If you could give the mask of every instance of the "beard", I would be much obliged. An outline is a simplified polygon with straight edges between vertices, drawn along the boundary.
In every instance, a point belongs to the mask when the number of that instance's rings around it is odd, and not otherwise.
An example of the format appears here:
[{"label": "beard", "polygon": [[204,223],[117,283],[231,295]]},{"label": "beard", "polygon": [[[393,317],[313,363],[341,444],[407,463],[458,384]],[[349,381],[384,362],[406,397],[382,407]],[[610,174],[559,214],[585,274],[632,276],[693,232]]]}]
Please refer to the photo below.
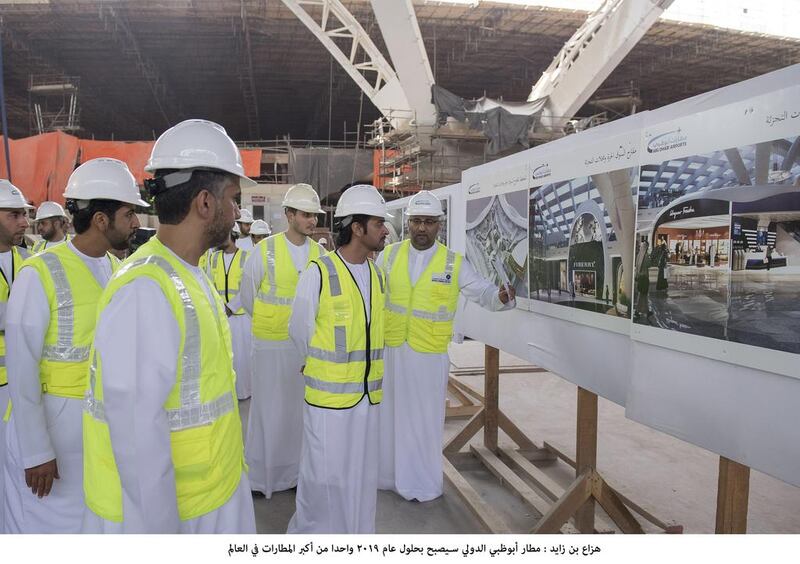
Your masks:
[{"label": "beard", "polygon": [[114,228],[107,233],[108,242],[113,250],[121,251],[129,249],[131,241],[134,235],[134,233],[126,235]]},{"label": "beard", "polygon": [[206,229],[205,233],[206,237],[206,247],[210,248],[215,247],[225,246],[230,235],[232,224],[226,221],[224,217],[222,206],[220,204],[216,209],[212,222]]}]

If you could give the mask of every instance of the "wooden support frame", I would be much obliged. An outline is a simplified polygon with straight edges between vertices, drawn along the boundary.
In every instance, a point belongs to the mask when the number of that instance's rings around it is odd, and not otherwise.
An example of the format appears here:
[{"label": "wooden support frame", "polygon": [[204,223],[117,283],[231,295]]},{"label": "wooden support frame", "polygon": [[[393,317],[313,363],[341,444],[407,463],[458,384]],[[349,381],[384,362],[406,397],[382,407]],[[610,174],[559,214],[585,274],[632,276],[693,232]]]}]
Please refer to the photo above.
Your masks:
[{"label": "wooden support frame", "polygon": [[717,508],[715,533],[720,534],[743,534],[747,532],[747,520],[749,497],[749,490],[750,468],[727,458],[720,456],[718,483]]},{"label": "wooden support frame", "polygon": [[[499,409],[499,350],[486,344],[485,351],[485,383],[483,396],[452,377],[447,387],[458,392],[452,394],[462,402],[466,400],[477,409],[462,429],[448,441],[443,450],[445,478],[455,489],[488,532],[508,531],[507,525],[480,497],[448,458],[463,461],[468,454],[460,451],[479,432],[483,429],[483,445],[472,445],[469,452],[506,487],[542,516],[532,533],[572,532],[570,520],[578,532],[595,533],[595,505],[599,505],[623,533],[644,533],[644,529],[628,507],[668,532],[682,532],[682,527],[668,525],[657,520],[613,489],[596,470],[598,403],[597,395],[583,388],[578,388],[577,405],[576,460],[572,461],[548,443],[538,446]],[[576,478],[568,488],[562,488],[530,462],[530,458],[543,459],[563,459],[576,468]],[[517,449],[498,446],[499,430],[503,430],[517,445]],[[482,401],[482,407],[471,402],[479,397]]]}]

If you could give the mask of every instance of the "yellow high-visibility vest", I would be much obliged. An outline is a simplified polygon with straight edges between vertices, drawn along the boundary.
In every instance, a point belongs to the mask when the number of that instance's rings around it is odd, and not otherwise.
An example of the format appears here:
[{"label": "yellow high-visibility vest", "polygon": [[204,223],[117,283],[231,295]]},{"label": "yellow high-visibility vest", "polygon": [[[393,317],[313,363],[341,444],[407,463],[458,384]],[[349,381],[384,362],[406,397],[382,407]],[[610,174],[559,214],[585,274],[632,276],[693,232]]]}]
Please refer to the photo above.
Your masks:
[{"label": "yellow high-visibility vest", "polygon": [[72,239],[72,236],[69,234],[65,234],[65,239],[56,243],[51,243],[43,239],[41,239],[34,244],[31,250],[32,254],[36,254],[54,246],[59,245]]},{"label": "yellow high-visibility vest", "polygon": [[[226,270],[224,255],[224,251],[220,250],[214,252],[209,259],[206,270],[223,302],[227,304],[238,296],[245,262],[249,252],[237,248],[228,268]],[[246,312],[242,306],[237,311],[233,312],[236,315],[242,315]]]},{"label": "yellow high-visibility vest", "polygon": [[387,277],[385,336],[386,346],[399,347],[406,341],[414,351],[426,353],[445,353],[453,333],[453,322],[457,308],[459,292],[459,276],[463,257],[436,241],[437,248],[429,263],[415,284],[411,284],[409,276],[409,256],[410,240],[390,245],[384,249],[382,264]]},{"label": "yellow high-visibility vest", "polygon": [[[366,304],[352,275],[339,255],[333,251],[313,261],[319,267],[321,275],[321,290],[315,332],[309,344],[304,372],[305,384],[305,401],[314,406],[337,409],[350,408],[357,405],[366,394],[371,404],[379,404],[382,398],[385,281],[381,269],[368,260],[371,275],[370,288],[370,304]],[[366,316],[366,306],[370,307],[370,321]]]},{"label": "yellow high-visibility vest", "polygon": [[[36,270],[47,298],[50,312],[49,324],[45,335],[39,368],[39,375],[43,393],[69,398],[83,399],[87,383],[89,363],[89,354],[96,324],[97,307],[103,288],[81,258],[67,245],[56,245],[31,257],[23,263],[23,268],[32,268]],[[107,254],[112,271],[116,270],[119,260]]]},{"label": "yellow high-visibility vest", "polygon": [[[200,283],[175,255],[154,236],[125,262],[109,283],[100,301],[99,316],[122,287],[142,277],[156,282],[169,302],[181,333],[175,383],[163,407],[170,427],[170,438],[179,516],[183,521],[196,518],[215,510],[228,501],[238,487],[245,466],[241,426],[236,396],[231,337],[222,302],[216,295],[212,305]],[[106,520],[120,522],[124,519],[121,482],[114,456],[104,402],[102,361],[93,349],[92,364],[83,417],[84,463],[84,489],[86,505],[95,513]]]},{"label": "yellow high-visibility vest", "polygon": [[[16,246],[12,246],[11,251],[12,263],[11,274],[8,276],[0,270],[0,308],[4,314],[8,301],[11,287],[13,282],[21,268],[23,263],[30,255],[29,250]],[[3,326],[0,330],[0,387],[7,386],[7,381],[5,331]],[[6,407],[0,406],[0,410]]]},{"label": "yellow high-visibility vest", "polygon": [[[254,301],[252,332],[257,339],[277,341],[289,339],[288,324],[299,276],[293,263],[285,233],[280,233],[269,237],[257,244],[253,252],[258,253],[262,260],[264,275]],[[325,254],[324,248],[309,238],[309,254],[307,264]]]}]

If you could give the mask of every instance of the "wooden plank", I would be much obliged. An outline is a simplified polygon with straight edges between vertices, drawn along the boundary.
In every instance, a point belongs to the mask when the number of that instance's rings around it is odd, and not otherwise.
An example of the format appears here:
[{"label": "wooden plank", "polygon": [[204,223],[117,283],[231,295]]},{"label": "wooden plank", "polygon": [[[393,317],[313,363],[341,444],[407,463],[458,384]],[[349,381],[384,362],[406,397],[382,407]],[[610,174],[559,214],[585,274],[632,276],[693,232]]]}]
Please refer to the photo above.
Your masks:
[{"label": "wooden plank", "polygon": [[593,496],[623,533],[630,534],[644,534],[642,527],[616,494],[595,471],[592,482],[592,490]]},{"label": "wooden plank", "polygon": [[718,488],[716,522],[716,534],[745,534],[747,530],[747,521],[749,498],[749,488],[750,468],[727,458],[721,456],[719,466]]},{"label": "wooden plank", "polygon": [[447,392],[453,396],[463,405],[467,405],[470,406],[475,403],[460,390],[449,381],[447,387]]},{"label": "wooden plank", "polygon": [[452,377],[450,377],[449,383],[460,390],[467,395],[473,398],[480,403],[483,404],[485,399],[483,395],[473,388],[459,381]]},{"label": "wooden plank", "polygon": [[556,462],[558,457],[549,450],[544,448],[537,448],[535,449],[515,449],[518,453],[529,461],[544,462]]},{"label": "wooden plank", "polygon": [[501,517],[496,513],[492,507],[488,505],[467,481],[446,458],[443,461],[444,477],[456,490],[461,498],[470,510],[486,529],[489,532],[496,534],[510,534],[511,531]]},{"label": "wooden plank", "polygon": [[578,476],[574,482],[567,489],[562,497],[552,505],[550,509],[542,518],[532,532],[538,534],[553,534],[558,533],[560,529],[591,497],[591,477],[594,471],[588,470]]},{"label": "wooden plank", "polygon": [[554,481],[541,470],[515,450],[507,448],[501,448],[500,451],[501,458],[508,461],[534,483],[541,492],[552,501],[556,501],[564,495],[565,489]]},{"label": "wooden plank", "polygon": [[544,440],[542,447],[552,452],[560,459],[570,466],[576,469],[576,464],[574,460],[561,450]]},{"label": "wooden plank", "polygon": [[482,446],[472,445],[471,450],[484,464],[489,471],[497,477],[503,485],[507,487],[527,504],[534,509],[541,515],[545,515],[549,511],[551,503],[534,490],[516,474],[499,458],[494,453]]},{"label": "wooden plank", "polygon": [[[577,402],[576,449],[576,474],[580,475],[596,468],[597,442],[598,399],[597,395],[578,386]],[[576,527],[583,533],[589,534],[594,531],[595,509],[594,499],[590,499],[581,506],[575,516]]]},{"label": "wooden plank", "polygon": [[470,451],[461,451],[463,452],[448,453],[444,455],[451,464],[460,472],[481,470],[485,470],[485,467],[481,461]]},{"label": "wooden plank", "polygon": [[484,410],[482,407],[481,410],[473,416],[467,424],[445,445],[443,450],[447,453],[454,452],[458,452],[481,428],[484,424]]},{"label": "wooden plank", "polygon": [[499,349],[485,344],[485,382],[484,389],[485,399],[484,404],[485,408],[484,431],[484,444],[490,451],[496,451],[498,444],[498,417],[499,395]]},{"label": "wooden plank", "polygon": [[499,426],[520,448],[527,449],[536,449],[540,447],[535,444],[526,436],[524,432],[517,427],[502,411],[498,410],[498,422]]},{"label": "wooden plank", "polygon": [[[679,534],[683,532],[683,526],[678,524],[665,522],[643,508],[631,500],[612,486],[612,489],[628,508],[651,523],[668,533]],[[543,444],[543,448],[553,453],[556,457],[575,469],[576,464],[574,460],[559,449],[546,441]]]},{"label": "wooden plank", "polygon": [[[549,372],[548,370],[536,366],[529,365],[525,366],[514,366],[500,367],[499,372],[501,374],[517,374],[534,373]],[[478,376],[484,374],[485,372],[484,368],[480,367],[474,368],[458,368],[450,370],[450,374],[456,376]]]},{"label": "wooden plank", "polygon": [[475,414],[483,409],[480,405],[459,405],[459,406],[446,407],[446,419],[468,418],[474,416]]}]

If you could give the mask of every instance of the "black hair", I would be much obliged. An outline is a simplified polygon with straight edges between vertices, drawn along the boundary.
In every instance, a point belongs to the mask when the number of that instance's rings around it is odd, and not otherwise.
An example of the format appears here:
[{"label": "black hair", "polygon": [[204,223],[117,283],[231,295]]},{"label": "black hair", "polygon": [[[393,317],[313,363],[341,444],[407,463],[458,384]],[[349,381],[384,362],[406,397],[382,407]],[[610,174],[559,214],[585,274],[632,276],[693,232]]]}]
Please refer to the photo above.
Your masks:
[{"label": "black hair", "polygon": [[[154,198],[154,202],[159,222],[163,224],[176,225],[180,223],[187,217],[192,203],[198,194],[203,190],[207,190],[213,194],[215,198],[221,199],[227,182],[234,178],[238,179],[235,175],[223,171],[193,170],[190,179],[182,184],[165,189],[157,193]],[[177,171],[170,169],[157,171],[156,179]]]},{"label": "black hair", "polygon": [[[350,243],[352,238],[352,227],[355,222],[361,224],[366,233],[368,223],[370,216],[362,214],[356,214],[354,215],[345,217],[338,221],[334,227],[337,229],[335,241],[336,247],[340,247]],[[343,221],[350,219],[352,220],[345,226],[342,225]]]},{"label": "black hair", "polygon": [[79,208],[77,200],[67,200],[67,210],[71,212],[73,225],[77,234],[81,234],[87,231],[91,225],[92,217],[99,212],[105,214],[109,219],[110,226],[114,227],[115,217],[115,213],[122,207],[129,204],[115,200],[95,199],[90,201],[88,206],[84,208]]}]

